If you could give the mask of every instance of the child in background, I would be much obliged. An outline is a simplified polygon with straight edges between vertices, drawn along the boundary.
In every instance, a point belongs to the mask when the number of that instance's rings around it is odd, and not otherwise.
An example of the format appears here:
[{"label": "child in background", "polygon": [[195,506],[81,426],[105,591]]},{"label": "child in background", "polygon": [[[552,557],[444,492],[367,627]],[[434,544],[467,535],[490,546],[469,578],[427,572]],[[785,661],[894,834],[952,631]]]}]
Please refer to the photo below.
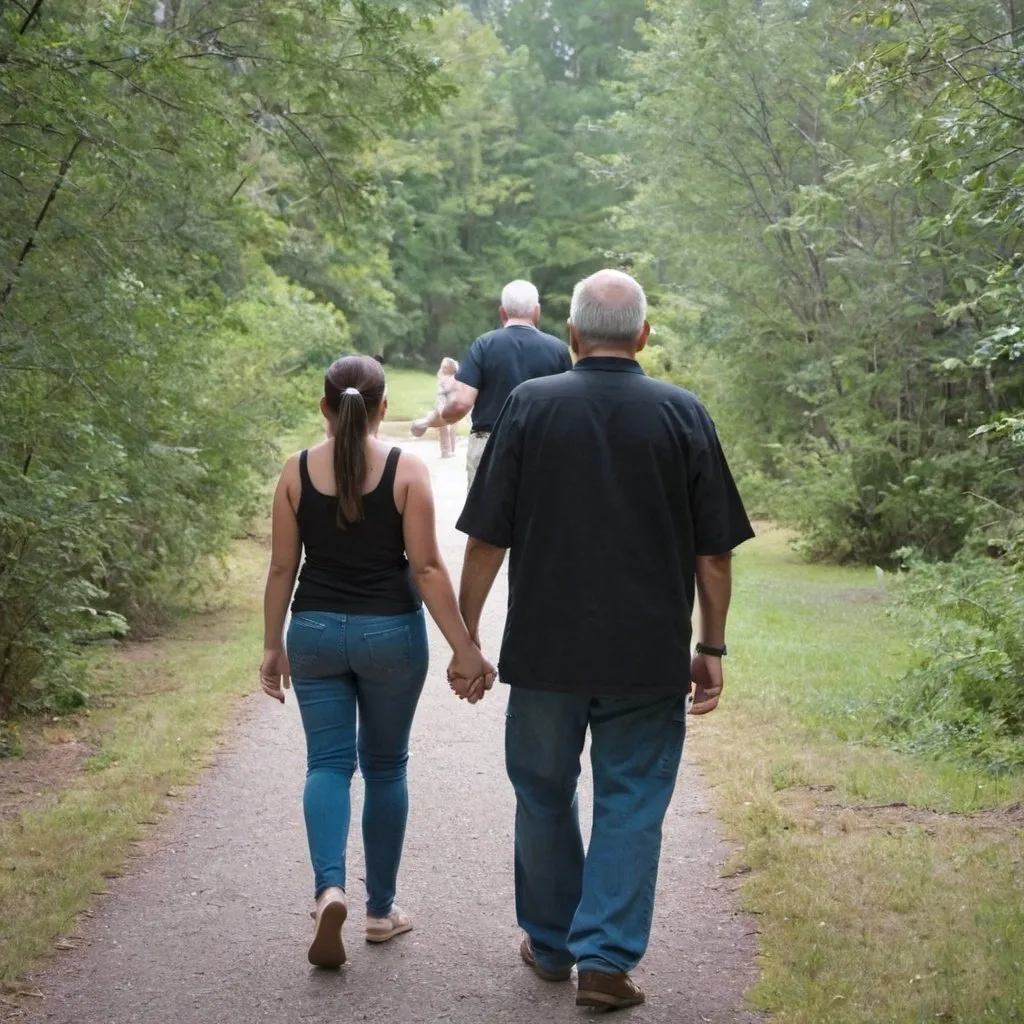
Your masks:
[{"label": "child in background", "polygon": [[[447,356],[441,362],[437,376],[437,388],[435,408],[439,412],[443,411],[455,391],[455,375],[458,369],[457,361]],[[457,430],[454,424],[439,426],[439,436],[442,459],[455,456],[457,436]],[[416,436],[421,436],[425,431],[424,421],[420,420],[415,422],[412,426],[412,433]]]}]

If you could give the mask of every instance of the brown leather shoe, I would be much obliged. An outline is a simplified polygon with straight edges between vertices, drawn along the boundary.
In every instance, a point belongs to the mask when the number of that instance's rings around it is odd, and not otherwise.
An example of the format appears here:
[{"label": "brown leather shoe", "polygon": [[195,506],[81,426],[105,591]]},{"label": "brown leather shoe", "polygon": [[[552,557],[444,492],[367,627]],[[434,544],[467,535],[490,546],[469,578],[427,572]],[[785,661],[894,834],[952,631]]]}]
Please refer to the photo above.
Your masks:
[{"label": "brown leather shoe", "polygon": [[548,970],[539,965],[534,954],[531,941],[528,936],[524,936],[520,948],[520,954],[523,962],[533,970],[540,979],[549,982],[563,982],[571,979],[572,968],[568,967],[555,970]]},{"label": "brown leather shoe", "polygon": [[645,1003],[644,993],[632,980],[628,974],[608,974],[591,971],[579,971],[576,1006],[606,1009],[621,1009]]}]

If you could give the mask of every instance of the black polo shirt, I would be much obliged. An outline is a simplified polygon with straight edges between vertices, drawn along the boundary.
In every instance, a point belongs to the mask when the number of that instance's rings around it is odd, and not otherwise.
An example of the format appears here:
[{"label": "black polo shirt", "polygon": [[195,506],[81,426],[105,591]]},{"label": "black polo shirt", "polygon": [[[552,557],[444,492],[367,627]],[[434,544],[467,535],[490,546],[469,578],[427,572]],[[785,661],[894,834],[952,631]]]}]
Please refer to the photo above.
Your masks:
[{"label": "black polo shirt", "polygon": [[565,372],[573,367],[568,346],[557,338],[526,325],[512,325],[483,335],[474,341],[459,366],[456,379],[478,390],[472,414],[472,432],[488,432],[492,430],[504,405],[513,389],[527,380]]},{"label": "black polo shirt", "polygon": [[691,618],[694,604],[696,555],[724,554],[754,535],[707,411],[694,395],[673,385],[647,377],[637,362],[611,357],[580,359],[572,372],[525,383],[513,392],[491,434],[457,529],[494,546],[510,549],[508,609],[499,667],[502,681],[527,688],[609,695],[685,693],[690,687]]}]

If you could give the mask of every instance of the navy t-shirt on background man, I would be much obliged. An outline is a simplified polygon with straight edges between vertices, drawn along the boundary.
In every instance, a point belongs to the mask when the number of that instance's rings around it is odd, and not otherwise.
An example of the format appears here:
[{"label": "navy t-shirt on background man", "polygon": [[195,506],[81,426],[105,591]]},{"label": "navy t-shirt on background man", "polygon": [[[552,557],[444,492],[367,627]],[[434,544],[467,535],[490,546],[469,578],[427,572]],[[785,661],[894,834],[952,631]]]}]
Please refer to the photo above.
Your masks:
[{"label": "navy t-shirt on background man", "polygon": [[528,380],[560,373],[572,369],[572,362],[568,347],[564,342],[533,327],[524,325],[513,325],[492,331],[477,338],[459,365],[456,380],[476,389],[478,393],[472,412],[472,431],[486,433],[492,430],[509,395],[517,386]]}]

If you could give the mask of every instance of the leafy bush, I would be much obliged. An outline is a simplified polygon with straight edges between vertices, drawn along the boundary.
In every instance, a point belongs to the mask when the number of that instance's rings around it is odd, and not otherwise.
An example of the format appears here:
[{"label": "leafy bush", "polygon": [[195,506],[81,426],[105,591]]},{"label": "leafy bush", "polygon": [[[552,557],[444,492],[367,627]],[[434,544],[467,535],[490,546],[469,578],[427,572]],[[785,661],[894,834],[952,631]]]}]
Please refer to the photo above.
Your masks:
[{"label": "leafy bush", "polygon": [[[105,0],[95,4],[0,5],[0,118],[5,146],[0,188],[0,680],[0,718],[24,708],[70,709],[85,698],[70,655],[83,643],[154,624],[189,599],[199,572],[221,553],[261,502],[264,476],[278,460],[273,444],[299,410],[290,380],[310,358],[331,359],[347,348],[348,326],[339,313],[269,270],[276,261],[295,277],[309,256],[349,295],[379,296],[379,261],[386,252],[384,232],[375,226],[374,171],[368,153],[382,137],[435,106],[448,91],[422,41],[427,29],[414,5],[383,3],[306,4],[295,0],[241,5],[229,0],[161,4],[130,16]],[[340,252],[348,259],[343,270],[330,274]]]},{"label": "leafy bush", "polygon": [[842,452],[827,451],[824,444],[810,450],[780,452],[779,459],[784,478],[792,483],[775,492],[779,497],[776,512],[801,531],[800,549],[811,559],[847,563],[891,565],[899,548],[916,548],[929,559],[948,559],[961,548],[974,522],[976,512],[967,492],[977,485],[985,465],[968,449],[908,459],[896,450],[867,441]]},{"label": "leafy bush", "polygon": [[1024,587],[1019,566],[1005,556],[999,560],[966,554],[947,564],[931,564],[915,556],[909,560],[910,570],[895,588],[901,604],[920,621],[916,645],[922,654],[920,664],[902,679],[888,713],[896,744],[915,751],[962,758],[982,765],[992,772],[1005,772],[1024,767]]},{"label": "leafy bush", "polygon": [[220,554],[262,504],[264,479],[277,465],[276,438],[306,407],[295,393],[290,372],[318,345],[338,354],[346,348],[345,324],[339,315],[258,265],[250,271],[250,287],[234,301],[219,308],[178,297],[174,303],[136,287],[106,339],[82,339],[83,370],[77,380],[26,374],[0,379],[0,716],[35,708],[66,712],[83,703],[85,690],[68,656],[83,643],[157,626],[189,601],[207,559]]}]

